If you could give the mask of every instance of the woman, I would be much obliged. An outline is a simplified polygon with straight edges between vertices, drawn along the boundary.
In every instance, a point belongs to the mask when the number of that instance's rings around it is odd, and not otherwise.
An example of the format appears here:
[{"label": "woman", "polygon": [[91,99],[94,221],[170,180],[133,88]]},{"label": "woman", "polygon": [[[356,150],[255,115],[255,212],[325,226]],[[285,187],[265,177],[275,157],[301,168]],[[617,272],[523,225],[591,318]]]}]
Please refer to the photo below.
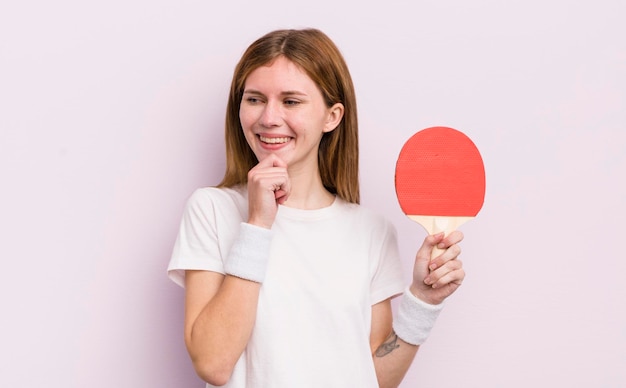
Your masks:
[{"label": "woman", "polygon": [[[359,206],[357,112],[353,85],[346,63],[334,43],[318,29],[272,31],[249,46],[235,69],[228,102],[226,122],[226,174],[218,187],[198,189],[189,200],[168,270],[172,279],[185,287],[185,342],[197,374],[211,386],[246,387],[397,387],[433,325],[444,299],[456,290],[465,276],[459,259],[461,232],[427,237],[417,253],[411,285],[407,288],[403,281],[395,231],[387,220]],[[396,319],[392,319],[391,298],[403,293]],[[445,252],[431,261],[430,255],[435,245]]]}]

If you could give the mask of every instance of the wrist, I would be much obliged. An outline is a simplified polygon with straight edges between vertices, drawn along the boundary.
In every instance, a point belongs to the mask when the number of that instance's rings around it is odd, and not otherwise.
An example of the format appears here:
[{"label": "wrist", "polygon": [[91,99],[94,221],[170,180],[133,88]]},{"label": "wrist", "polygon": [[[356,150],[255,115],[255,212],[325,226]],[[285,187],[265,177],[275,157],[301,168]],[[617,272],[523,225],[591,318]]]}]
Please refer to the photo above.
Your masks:
[{"label": "wrist", "polygon": [[270,248],[272,237],[272,231],[265,228],[242,222],[240,225],[240,230],[238,235],[225,258],[224,265],[224,272],[229,275],[256,282],[261,283],[265,280],[265,274],[270,254]]},{"label": "wrist", "polygon": [[417,297],[407,288],[402,296],[396,317],[393,323],[393,328],[396,334],[405,342],[414,345],[420,345],[424,343],[429,336],[432,329],[439,314],[443,308],[443,303],[434,305],[423,301]]},{"label": "wrist", "polygon": [[251,225],[266,229],[271,229],[272,225],[272,223],[269,223],[269,224],[265,222],[261,219],[250,217],[247,221],[246,223],[250,225]]},{"label": "wrist", "polygon": [[424,302],[425,303],[432,305],[438,305],[444,302],[444,299],[434,298],[430,297],[425,293],[422,290],[423,286],[422,288],[418,287],[416,287],[413,283],[408,289],[409,292],[416,298]]}]

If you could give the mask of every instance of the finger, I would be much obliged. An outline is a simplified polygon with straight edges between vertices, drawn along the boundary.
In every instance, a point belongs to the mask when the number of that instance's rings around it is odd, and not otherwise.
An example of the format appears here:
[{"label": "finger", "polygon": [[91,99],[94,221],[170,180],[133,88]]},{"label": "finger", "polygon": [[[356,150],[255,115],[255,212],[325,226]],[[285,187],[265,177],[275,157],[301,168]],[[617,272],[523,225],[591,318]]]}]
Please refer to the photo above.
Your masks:
[{"label": "finger", "polygon": [[435,235],[428,235],[424,240],[417,252],[416,255],[413,274],[415,279],[420,283],[428,275],[429,271],[429,266],[432,253],[435,246],[442,240],[444,236],[443,232]]},{"label": "finger", "polygon": [[260,160],[257,166],[260,166],[261,168],[268,167],[281,167],[286,168],[288,167],[286,163],[279,157],[275,154],[271,154],[267,155],[264,159]]},{"label": "finger", "polygon": [[284,174],[285,180],[281,184],[280,189],[275,192],[275,198],[279,204],[283,204],[288,198],[290,194],[291,190],[291,181],[287,169],[287,165],[281,159],[277,158],[277,160],[281,165],[275,167],[279,167],[284,169],[285,175]]},{"label": "finger", "polygon": [[283,204],[289,197],[291,190],[291,182],[288,176],[284,182],[281,186],[280,189],[275,192],[275,197],[277,201],[279,204]]},{"label": "finger", "polygon": [[274,163],[273,161],[274,159],[272,153],[265,158],[260,160],[259,161],[250,171],[255,171],[261,169],[267,168],[268,167],[272,167]]},{"label": "finger", "polygon": [[260,161],[253,167],[248,171],[248,182],[254,181],[265,176],[264,174],[270,173],[274,173],[283,171],[286,173],[287,168],[285,163],[279,158],[275,155],[271,154],[265,158]]},{"label": "finger", "polygon": [[463,268],[458,269],[447,273],[432,285],[433,288],[436,289],[444,287],[448,285],[453,285],[457,287],[461,285],[465,277],[465,272]]},{"label": "finger", "polygon": [[459,243],[463,240],[464,236],[462,232],[458,230],[455,230],[451,232],[436,245],[440,249],[445,249],[455,244]]},{"label": "finger", "polygon": [[249,213],[248,218],[249,223],[269,228],[273,224],[277,209],[277,205],[285,202],[289,194],[291,187],[286,165],[281,159],[274,155],[270,155],[261,161],[248,172],[248,209]]},{"label": "finger", "polygon": [[286,169],[288,166],[281,158],[274,154],[270,154],[271,159],[273,168],[274,167],[281,167]]},{"label": "finger", "polygon": [[428,276],[424,279],[424,283],[428,285],[432,285],[439,281],[439,280],[449,272],[453,271],[462,267],[462,262],[454,260],[456,261],[449,262],[431,271]]},{"label": "finger", "polygon": [[287,171],[287,164],[275,154],[271,154],[262,160],[248,172],[248,181],[262,179],[266,181],[269,179],[271,183],[277,185],[273,191],[276,191],[283,182],[275,182],[272,178],[276,176],[286,178],[288,174]]},{"label": "finger", "polygon": [[461,283],[465,275],[462,264],[461,260],[454,260],[446,263],[442,266],[436,270],[431,272],[429,276],[424,280],[424,283],[433,287],[434,288],[438,288],[447,284],[452,283]]},{"label": "finger", "polygon": [[259,164],[248,172],[248,183],[273,192],[279,190],[281,186],[285,185],[288,179],[288,172],[284,167],[263,166]]},{"label": "finger", "polygon": [[453,260],[456,260],[461,253],[461,246],[456,244],[449,247],[440,255],[430,261],[429,268],[432,271],[437,269],[444,265],[444,264]]},{"label": "finger", "polygon": [[289,192],[288,191],[283,189],[279,189],[274,192],[275,198],[277,202],[277,203],[282,204],[288,199]]},{"label": "finger", "polygon": [[424,239],[423,245],[419,249],[416,255],[418,259],[425,260],[430,260],[433,248],[444,239],[444,233],[437,233],[439,234],[429,235]]}]

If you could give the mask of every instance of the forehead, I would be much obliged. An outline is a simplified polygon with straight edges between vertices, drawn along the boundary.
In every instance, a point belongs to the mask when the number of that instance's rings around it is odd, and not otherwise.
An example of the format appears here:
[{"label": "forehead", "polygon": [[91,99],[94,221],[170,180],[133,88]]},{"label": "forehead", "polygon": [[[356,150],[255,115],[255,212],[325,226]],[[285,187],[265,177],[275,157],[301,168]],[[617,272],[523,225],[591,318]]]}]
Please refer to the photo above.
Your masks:
[{"label": "forehead", "polygon": [[311,89],[318,89],[313,80],[309,77],[303,69],[293,62],[282,56],[269,63],[259,67],[252,71],[247,78],[245,84],[245,89],[280,89],[284,90],[301,89],[304,91]]}]

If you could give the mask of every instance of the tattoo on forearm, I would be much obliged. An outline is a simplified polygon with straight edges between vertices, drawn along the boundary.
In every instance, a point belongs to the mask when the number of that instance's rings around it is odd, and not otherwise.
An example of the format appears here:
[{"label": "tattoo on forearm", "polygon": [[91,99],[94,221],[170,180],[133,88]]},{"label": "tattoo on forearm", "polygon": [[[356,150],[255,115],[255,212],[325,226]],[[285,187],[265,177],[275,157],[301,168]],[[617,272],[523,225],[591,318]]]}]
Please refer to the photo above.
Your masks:
[{"label": "tattoo on forearm", "polygon": [[389,354],[399,347],[398,341],[398,337],[394,331],[392,331],[385,341],[378,348],[375,353],[376,357],[383,357]]}]

